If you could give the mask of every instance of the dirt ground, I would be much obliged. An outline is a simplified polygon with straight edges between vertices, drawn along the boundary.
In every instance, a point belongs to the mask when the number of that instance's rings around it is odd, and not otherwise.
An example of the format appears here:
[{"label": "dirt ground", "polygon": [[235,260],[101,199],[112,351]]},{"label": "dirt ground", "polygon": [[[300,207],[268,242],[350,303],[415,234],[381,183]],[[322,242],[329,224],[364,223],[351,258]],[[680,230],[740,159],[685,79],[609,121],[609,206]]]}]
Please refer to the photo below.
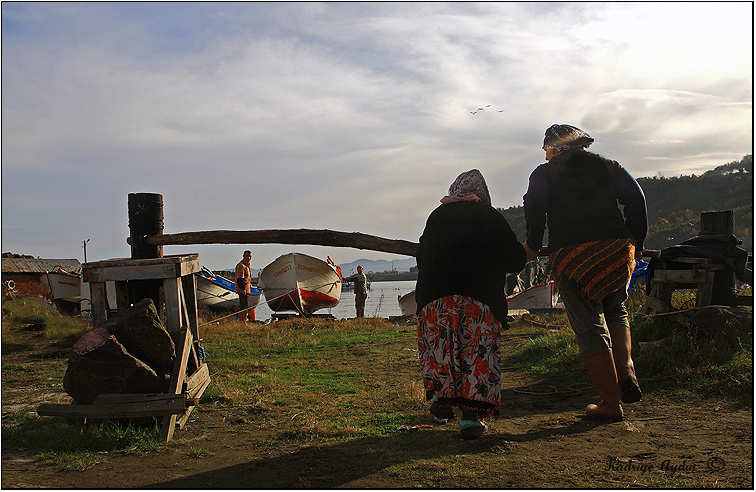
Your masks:
[{"label": "dirt ground", "polygon": [[[25,449],[2,450],[2,488],[199,488],[203,489],[318,488],[462,488],[485,487],[510,488],[646,488],[669,487],[700,488],[753,488],[753,417],[752,408],[736,408],[717,402],[685,403],[651,395],[634,405],[625,405],[625,421],[614,423],[599,423],[583,418],[583,407],[597,398],[587,381],[545,380],[511,369],[505,356],[524,341],[521,337],[503,336],[503,402],[501,419],[491,423],[484,436],[471,442],[460,439],[456,422],[436,426],[427,412],[417,412],[414,424],[431,424],[431,428],[339,442],[282,438],[276,427],[274,412],[239,408],[237,414],[223,419],[220,411],[200,404],[168,445],[156,451],[110,453],[99,462],[74,470],[63,470],[61,466],[38,461]],[[39,354],[15,352],[3,355],[2,396],[3,424],[9,413],[61,398],[61,380],[45,377],[45,370],[31,370],[35,364],[45,364]],[[408,379],[420,376],[416,364],[408,363],[397,376]],[[6,371],[6,363],[28,363],[28,372]],[[471,457],[469,470],[455,468],[449,464]]]}]

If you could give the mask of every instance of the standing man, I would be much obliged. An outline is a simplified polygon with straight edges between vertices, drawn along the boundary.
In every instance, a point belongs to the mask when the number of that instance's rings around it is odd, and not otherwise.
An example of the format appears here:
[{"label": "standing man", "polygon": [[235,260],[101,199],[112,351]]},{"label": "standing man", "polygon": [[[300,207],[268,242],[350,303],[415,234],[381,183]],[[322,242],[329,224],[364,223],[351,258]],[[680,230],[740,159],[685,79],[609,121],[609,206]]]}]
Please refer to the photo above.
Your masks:
[{"label": "standing man", "polygon": [[367,294],[367,278],[363,271],[363,267],[360,265],[357,266],[357,274],[342,280],[353,281],[354,283],[355,302],[356,308],[357,318],[364,318],[364,311]]},{"label": "standing man", "polygon": [[530,176],[528,190],[524,197],[527,238],[523,245],[529,259],[535,259],[541,247],[545,228],[548,223],[551,269],[582,355],[595,388],[601,399],[601,403],[588,405],[585,411],[588,416],[610,420],[622,420],[623,412],[620,402],[631,403],[639,401],[642,395],[636,376],[631,355],[631,337],[626,308],[627,288],[637,258],[641,257],[647,230],[647,214],[645,197],[638,183],[619,163],[585,150],[595,140],[586,133],[571,125],[556,124],[546,130],[543,145],[547,162],[537,167]]},{"label": "standing man", "polygon": [[249,295],[251,292],[251,271],[250,264],[252,256],[251,251],[247,250],[243,252],[243,258],[235,267],[236,291],[239,296],[240,311],[238,312],[238,320],[246,322],[248,314],[249,302]]}]

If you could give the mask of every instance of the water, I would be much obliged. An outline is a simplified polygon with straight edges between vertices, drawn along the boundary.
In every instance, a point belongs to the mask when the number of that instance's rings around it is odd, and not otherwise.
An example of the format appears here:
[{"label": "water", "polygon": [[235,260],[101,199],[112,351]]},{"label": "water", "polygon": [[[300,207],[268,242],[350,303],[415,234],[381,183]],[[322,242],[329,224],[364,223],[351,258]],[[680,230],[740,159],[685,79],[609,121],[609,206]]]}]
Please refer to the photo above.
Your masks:
[{"label": "water", "polygon": [[[372,282],[365,305],[365,316],[385,318],[402,315],[398,302],[398,298],[414,290],[416,282],[415,280],[406,281]],[[339,304],[332,308],[319,310],[314,314],[331,314],[338,319],[345,318],[354,318],[356,315],[354,291],[342,291]],[[262,304],[255,309],[255,313],[257,321],[263,321],[271,317],[272,312],[264,301],[264,294],[261,300]],[[293,314],[287,311],[286,313]]]}]

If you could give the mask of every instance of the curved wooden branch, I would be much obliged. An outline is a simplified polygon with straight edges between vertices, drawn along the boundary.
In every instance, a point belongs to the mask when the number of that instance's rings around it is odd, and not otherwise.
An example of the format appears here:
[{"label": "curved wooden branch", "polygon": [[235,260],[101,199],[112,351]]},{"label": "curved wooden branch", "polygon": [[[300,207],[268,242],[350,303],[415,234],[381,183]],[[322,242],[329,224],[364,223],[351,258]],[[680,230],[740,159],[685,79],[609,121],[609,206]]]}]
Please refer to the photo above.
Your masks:
[{"label": "curved wooden branch", "polygon": [[419,243],[402,240],[388,239],[356,232],[351,233],[327,230],[296,229],[294,230],[261,230],[239,231],[221,230],[177,233],[173,234],[160,234],[144,237],[141,241],[150,246],[170,245],[211,244],[263,244],[267,243],[286,244],[302,244],[363,249],[385,252],[414,257]]}]

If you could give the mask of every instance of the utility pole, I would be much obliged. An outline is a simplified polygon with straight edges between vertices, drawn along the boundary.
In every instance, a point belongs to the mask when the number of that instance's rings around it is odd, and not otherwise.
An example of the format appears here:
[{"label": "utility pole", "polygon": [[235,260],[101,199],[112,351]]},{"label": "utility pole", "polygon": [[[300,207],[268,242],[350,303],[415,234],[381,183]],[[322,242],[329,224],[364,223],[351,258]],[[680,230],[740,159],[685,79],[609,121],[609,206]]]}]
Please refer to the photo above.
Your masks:
[{"label": "utility pole", "polygon": [[87,243],[91,240],[89,239],[88,239],[84,241],[83,240],[84,258],[84,263],[87,263],[87,252],[86,247],[87,249]]}]

